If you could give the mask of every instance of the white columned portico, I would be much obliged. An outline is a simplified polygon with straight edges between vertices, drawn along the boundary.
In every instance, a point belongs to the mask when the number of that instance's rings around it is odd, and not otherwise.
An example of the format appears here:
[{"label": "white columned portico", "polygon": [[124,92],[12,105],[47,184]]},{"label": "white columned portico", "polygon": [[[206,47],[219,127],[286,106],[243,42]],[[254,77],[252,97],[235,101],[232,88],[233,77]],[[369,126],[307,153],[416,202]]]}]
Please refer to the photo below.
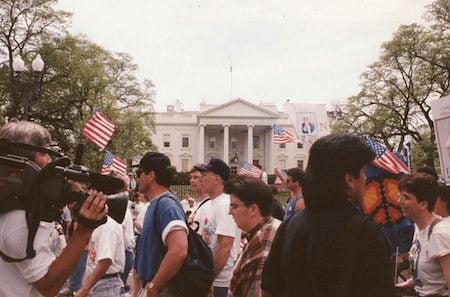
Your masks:
[{"label": "white columned portico", "polygon": [[198,161],[199,163],[203,163],[205,162],[204,159],[205,137],[205,126],[204,124],[200,124],[199,129],[199,138],[198,157]]},{"label": "white columned portico", "polygon": [[224,133],[223,152],[223,158],[222,158],[225,163],[229,165],[229,129],[230,125],[229,124],[225,124],[223,125],[224,129]]},{"label": "white columned portico", "polygon": [[248,129],[248,137],[247,154],[247,162],[251,164],[253,164],[253,129],[254,125],[247,125]]}]

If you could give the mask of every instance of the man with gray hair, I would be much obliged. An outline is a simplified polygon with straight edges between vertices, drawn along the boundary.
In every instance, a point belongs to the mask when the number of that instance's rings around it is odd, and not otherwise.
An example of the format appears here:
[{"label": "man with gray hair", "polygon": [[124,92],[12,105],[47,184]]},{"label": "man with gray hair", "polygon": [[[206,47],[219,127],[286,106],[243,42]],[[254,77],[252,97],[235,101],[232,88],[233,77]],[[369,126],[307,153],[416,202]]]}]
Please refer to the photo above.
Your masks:
[{"label": "man with gray hair", "polygon": [[[78,213],[79,226],[73,234],[70,241],[59,257],[55,257],[51,250],[50,235],[54,222],[40,221],[34,241],[33,248],[35,252],[34,256],[27,251],[28,235],[30,231],[26,220],[30,214],[29,209],[14,209],[4,212],[0,212],[0,272],[2,276],[2,284],[0,288],[0,296],[55,296],[64,284],[75,267],[95,227],[104,222],[108,208],[105,206],[106,196],[99,192],[93,191],[83,203]],[[49,151],[45,149],[50,143],[50,134],[46,129],[35,123],[24,121],[12,120],[0,128],[0,140],[21,143],[35,146],[36,149],[22,147],[18,148],[13,147],[8,153],[21,156],[31,161],[40,168],[43,168],[52,161]],[[19,168],[9,173],[9,177],[22,175]],[[0,190],[7,190],[8,184],[2,181],[0,185]],[[32,186],[25,183],[25,187]]]}]

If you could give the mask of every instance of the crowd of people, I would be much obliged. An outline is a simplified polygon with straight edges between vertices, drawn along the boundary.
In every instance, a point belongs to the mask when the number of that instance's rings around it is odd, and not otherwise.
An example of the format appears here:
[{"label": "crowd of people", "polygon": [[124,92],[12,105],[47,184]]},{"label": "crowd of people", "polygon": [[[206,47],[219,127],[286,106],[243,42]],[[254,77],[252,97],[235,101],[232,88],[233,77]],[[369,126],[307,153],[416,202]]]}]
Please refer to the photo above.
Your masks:
[{"label": "crowd of people", "polygon": [[[207,163],[194,165],[190,172],[190,191],[184,191],[182,200],[170,190],[176,170],[166,155],[158,152],[146,152],[137,166],[136,179],[122,176],[124,187],[130,198],[121,221],[108,213],[107,196],[77,181],[67,181],[72,190],[86,193],[86,199],[81,203],[62,204],[56,220],[38,218],[38,224],[34,227],[31,205],[0,211],[0,270],[4,280],[0,286],[0,297],[21,296],[127,296],[140,297],[161,296],[168,297],[185,296],[173,284],[173,280],[185,262],[189,251],[188,233],[193,229],[212,251],[214,266],[214,279],[207,297],[358,296],[449,296],[450,274],[450,220],[448,216],[450,191],[431,173],[417,172],[403,176],[399,183],[399,203],[404,215],[414,223],[415,229],[407,259],[410,264],[411,277],[399,282],[386,237],[374,222],[361,214],[358,205],[364,196],[366,183],[365,169],[375,158],[374,152],[360,137],[332,134],[316,140],[311,147],[306,170],[291,168],[284,174],[276,168],[274,173],[282,182],[291,196],[285,206],[276,200],[277,189],[267,183],[267,176],[232,175],[229,166],[220,158],[211,158]],[[9,154],[23,156],[42,169],[53,161],[46,148],[50,142],[50,132],[36,123],[12,120],[0,128],[0,139],[27,144],[33,146],[12,148]],[[1,199],[10,192],[6,184],[25,173],[19,168],[2,168],[0,186]],[[0,199],[0,207],[7,205]]]}]

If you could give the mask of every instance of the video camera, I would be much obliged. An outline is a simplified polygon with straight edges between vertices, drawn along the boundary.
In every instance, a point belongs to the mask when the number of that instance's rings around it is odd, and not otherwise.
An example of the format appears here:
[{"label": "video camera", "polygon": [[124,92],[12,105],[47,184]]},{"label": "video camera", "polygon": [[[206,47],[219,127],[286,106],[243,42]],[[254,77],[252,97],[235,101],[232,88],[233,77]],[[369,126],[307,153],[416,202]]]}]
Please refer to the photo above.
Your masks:
[{"label": "video camera", "polygon": [[[128,202],[128,192],[116,194],[123,189],[124,183],[121,179],[93,172],[85,166],[72,164],[68,157],[63,157],[54,151],[27,144],[12,142],[0,138],[0,213],[16,209],[30,210],[36,198],[42,197],[42,221],[48,221],[59,220],[59,210],[65,205],[76,201],[80,207],[86,198],[87,194],[71,190],[68,180],[86,183],[94,189],[108,195],[107,203],[110,210],[108,214],[121,224],[123,220]],[[27,150],[46,152],[57,157],[50,163],[42,169],[25,157],[9,154],[12,148],[29,149]]]},{"label": "video camera", "polygon": [[[72,191],[69,180],[85,183],[90,187],[107,195],[108,215],[119,223],[123,222],[128,202],[128,192],[121,192],[124,187],[124,183],[121,179],[93,172],[85,166],[72,164],[69,158],[63,157],[55,151],[27,144],[0,139],[0,214],[14,210],[25,210],[31,218],[28,222],[29,231],[35,232],[40,221],[60,221],[60,209],[67,204],[76,202],[75,210],[79,209],[87,197],[88,193]],[[25,157],[17,155],[16,151],[41,152],[49,153],[55,159],[42,169],[32,161]]]}]

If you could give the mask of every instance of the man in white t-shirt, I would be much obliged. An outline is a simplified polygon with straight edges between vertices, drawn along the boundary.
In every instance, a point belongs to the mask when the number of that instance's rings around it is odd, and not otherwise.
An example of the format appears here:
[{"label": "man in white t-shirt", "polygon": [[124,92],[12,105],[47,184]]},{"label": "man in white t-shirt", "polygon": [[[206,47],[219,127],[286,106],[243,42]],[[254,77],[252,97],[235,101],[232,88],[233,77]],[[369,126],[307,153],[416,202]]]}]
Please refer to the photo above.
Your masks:
[{"label": "man in white t-shirt", "polygon": [[204,190],[201,181],[202,176],[200,171],[194,167],[190,170],[190,182],[191,190],[196,193],[198,198],[198,202],[196,207],[189,219],[189,223],[192,229],[202,236],[204,236],[206,231],[205,228],[206,224],[205,220],[209,212],[210,204],[210,199],[208,194]]},{"label": "man in white t-shirt", "polygon": [[[107,211],[105,207],[106,195],[93,191],[82,205],[77,215],[79,226],[74,232],[70,240],[60,256],[56,257],[51,249],[50,235],[54,227],[53,222],[40,221],[33,244],[36,256],[17,262],[9,262],[0,256],[0,273],[2,277],[2,283],[0,287],[0,296],[16,296],[27,297],[56,296],[74,269],[95,227],[102,222],[106,215]],[[9,122],[0,128],[0,139],[28,144],[36,146],[36,150],[21,148],[9,153],[25,157],[34,162],[41,169],[51,162],[49,151],[45,149],[50,143],[50,134],[46,129],[35,123],[24,121],[13,121]],[[19,259],[25,258],[27,254],[26,249],[28,237],[28,228],[25,210],[17,209],[0,214],[0,250],[4,256]],[[0,187],[4,187],[3,183]]]},{"label": "man in white t-shirt", "polygon": [[241,233],[232,217],[229,213],[230,199],[229,195],[224,193],[224,183],[230,178],[230,169],[226,163],[220,159],[212,158],[206,165],[193,166],[202,173],[202,185],[203,189],[210,197],[210,209],[205,219],[206,223],[206,233],[205,240],[213,252],[216,277],[213,283],[213,291],[214,297],[227,297],[228,289],[231,280],[235,262],[238,255]]},{"label": "man in white t-shirt", "polygon": [[120,277],[120,273],[123,272],[125,264],[125,255],[124,244],[123,227],[108,215],[106,223],[96,229],[93,233],[89,243],[85,277],[83,284],[79,291],[75,295],[75,297],[84,297],[89,295],[91,297],[109,297],[111,293],[115,296],[124,296],[124,285]]}]

